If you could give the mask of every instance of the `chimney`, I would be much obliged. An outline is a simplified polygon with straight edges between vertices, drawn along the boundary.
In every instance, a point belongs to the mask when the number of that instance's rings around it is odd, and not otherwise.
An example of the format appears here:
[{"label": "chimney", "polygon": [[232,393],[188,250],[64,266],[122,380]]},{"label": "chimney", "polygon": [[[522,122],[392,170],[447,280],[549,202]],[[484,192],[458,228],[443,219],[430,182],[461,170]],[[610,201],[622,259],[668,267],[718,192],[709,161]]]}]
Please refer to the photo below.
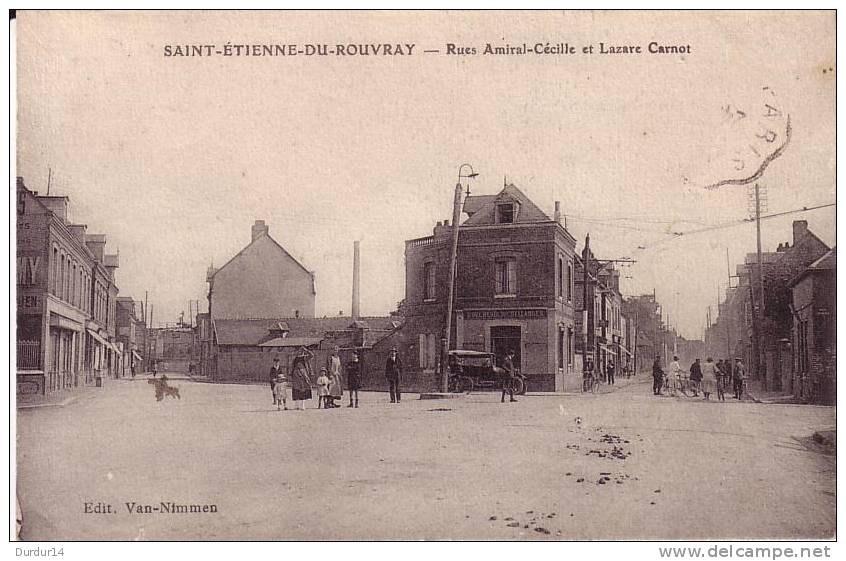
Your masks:
[{"label": "chimney", "polygon": [[260,237],[265,235],[269,235],[269,229],[263,220],[256,220],[253,225],[251,229],[251,241],[254,241]]},{"label": "chimney", "polygon": [[357,239],[354,243],[353,268],[352,306],[351,308],[353,321],[359,320],[360,315],[360,243]]},{"label": "chimney", "polygon": [[98,261],[103,262],[104,258],[104,252],[106,241],[106,236],[103,234],[85,234],[85,241],[86,245]]},{"label": "chimney", "polygon": [[37,196],[38,200],[43,204],[54,214],[61,219],[63,223],[68,223],[68,208],[69,198],[65,196]]},{"label": "chimney", "polygon": [[560,201],[555,201],[554,206],[554,221],[560,223],[561,223]]},{"label": "chimney", "polygon": [[87,228],[87,225],[68,225],[69,229],[74,236],[79,242],[81,244],[85,244],[85,236]]},{"label": "chimney", "polygon": [[798,220],[793,222],[792,226],[793,228],[793,245],[795,246],[797,242],[805,235],[808,230],[808,224],[806,220]]}]

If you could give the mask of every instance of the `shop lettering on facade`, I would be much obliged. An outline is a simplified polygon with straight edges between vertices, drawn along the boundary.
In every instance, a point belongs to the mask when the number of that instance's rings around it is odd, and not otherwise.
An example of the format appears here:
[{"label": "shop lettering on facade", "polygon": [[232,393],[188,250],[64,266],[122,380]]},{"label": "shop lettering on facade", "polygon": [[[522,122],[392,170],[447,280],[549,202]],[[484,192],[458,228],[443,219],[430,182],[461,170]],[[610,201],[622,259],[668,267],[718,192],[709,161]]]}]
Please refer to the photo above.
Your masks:
[{"label": "shop lettering on facade", "polygon": [[548,312],[544,309],[513,309],[509,310],[468,310],[464,312],[464,319],[482,320],[503,319],[541,319],[546,318]]}]

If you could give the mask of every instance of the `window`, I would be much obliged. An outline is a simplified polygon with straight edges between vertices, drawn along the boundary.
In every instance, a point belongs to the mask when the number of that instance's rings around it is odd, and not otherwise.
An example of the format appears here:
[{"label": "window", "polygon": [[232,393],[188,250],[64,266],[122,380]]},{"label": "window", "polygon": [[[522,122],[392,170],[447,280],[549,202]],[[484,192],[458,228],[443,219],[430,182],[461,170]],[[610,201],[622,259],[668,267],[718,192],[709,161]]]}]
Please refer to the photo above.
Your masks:
[{"label": "window", "polygon": [[573,276],[572,272],[573,268],[572,262],[568,262],[567,267],[567,274],[566,278],[567,286],[566,291],[567,289],[567,300],[572,302],[573,284]]},{"label": "window", "polygon": [[557,297],[563,297],[565,288],[564,287],[563,259],[559,256],[557,263],[558,280],[558,284]]},{"label": "window", "polygon": [[495,262],[495,293],[498,295],[512,295],[516,294],[516,260],[513,258],[497,258]]},{"label": "window", "polygon": [[512,203],[505,204],[501,204],[497,205],[497,223],[513,223],[515,216],[515,205]]},{"label": "window", "polygon": [[572,366],[574,362],[575,354],[574,348],[573,333],[573,329],[568,327],[567,334],[568,356],[568,364]]},{"label": "window", "polygon": [[71,304],[76,305],[77,303],[77,293],[76,289],[77,285],[76,283],[77,273],[77,268],[75,262],[72,266],[71,287],[71,297],[70,295]]},{"label": "window", "polygon": [[57,295],[57,290],[59,279],[59,256],[58,249],[54,247],[53,250],[53,272],[51,286],[51,294]]},{"label": "window", "polygon": [[436,298],[435,287],[435,262],[426,262],[423,267],[424,293],[424,300],[432,300]]}]

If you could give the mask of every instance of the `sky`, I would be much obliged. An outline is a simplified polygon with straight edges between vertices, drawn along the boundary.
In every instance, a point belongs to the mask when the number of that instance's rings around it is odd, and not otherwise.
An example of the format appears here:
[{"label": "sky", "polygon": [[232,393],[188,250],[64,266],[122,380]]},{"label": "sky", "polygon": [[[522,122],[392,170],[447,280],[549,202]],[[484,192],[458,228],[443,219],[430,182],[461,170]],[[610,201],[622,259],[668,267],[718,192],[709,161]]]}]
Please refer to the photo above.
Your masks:
[{"label": "sky", "polygon": [[[317,315],[350,314],[353,240],[361,240],[362,314],[385,315],[404,297],[404,240],[430,235],[435,222],[450,218],[459,165],[469,162],[479,175],[470,183],[473,194],[496,194],[507,178],[551,216],[557,199],[580,252],[586,233],[598,258],[635,258],[621,273],[623,294],[655,293],[674,326],[687,337],[701,337],[708,306],[714,307],[727,282],[726,250],[732,267],[756,247],[754,224],[680,236],[668,235],[747,218],[747,186],[728,185],[711,191],[707,185],[748,176],[784,138],[789,114],[792,134],[781,156],[771,162],[761,177],[770,214],[835,202],[835,17],[833,12],[652,12],[355,12],[18,12],[17,172],[31,189],[44,193],[52,169],[51,194],[69,196],[71,219],[107,236],[107,252],[120,252],[119,293],[142,300],[146,290],[156,323],[176,321],[194,299],[206,310],[205,269],[225,263],[250,241],[250,228],[256,218],[265,220],[273,237],[316,275]],[[392,56],[165,57],[165,45],[415,44],[411,55]],[[791,220],[804,219],[825,243],[835,243],[835,206],[763,221],[762,239],[765,252],[791,239]],[[485,55],[485,46],[572,45],[576,54]],[[688,54],[648,54],[651,42],[690,47]],[[600,45],[641,46],[642,54],[600,54]],[[447,43],[476,49],[476,55],[446,55]],[[761,138],[769,129],[777,135],[772,144]]]}]

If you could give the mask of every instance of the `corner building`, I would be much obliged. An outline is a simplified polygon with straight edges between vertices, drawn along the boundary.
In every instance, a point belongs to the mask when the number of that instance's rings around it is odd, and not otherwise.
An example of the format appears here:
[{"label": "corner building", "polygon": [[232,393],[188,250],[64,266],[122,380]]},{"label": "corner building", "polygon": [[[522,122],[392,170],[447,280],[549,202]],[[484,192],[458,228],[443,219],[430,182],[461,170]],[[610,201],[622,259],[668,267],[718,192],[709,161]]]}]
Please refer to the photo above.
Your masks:
[{"label": "corner building", "polygon": [[[499,366],[510,349],[515,353],[515,365],[527,378],[529,391],[559,391],[580,386],[580,376],[575,373],[573,348],[574,328],[574,266],[575,240],[561,223],[558,210],[553,220],[512,183],[495,195],[467,196],[462,210],[467,217],[460,225],[456,269],[456,287],[451,348],[494,352]],[[400,313],[405,319],[402,336],[395,339],[404,344],[400,351],[414,385],[437,387],[437,365],[446,316],[452,225],[438,222],[432,236],[406,241],[406,297]]]}]

